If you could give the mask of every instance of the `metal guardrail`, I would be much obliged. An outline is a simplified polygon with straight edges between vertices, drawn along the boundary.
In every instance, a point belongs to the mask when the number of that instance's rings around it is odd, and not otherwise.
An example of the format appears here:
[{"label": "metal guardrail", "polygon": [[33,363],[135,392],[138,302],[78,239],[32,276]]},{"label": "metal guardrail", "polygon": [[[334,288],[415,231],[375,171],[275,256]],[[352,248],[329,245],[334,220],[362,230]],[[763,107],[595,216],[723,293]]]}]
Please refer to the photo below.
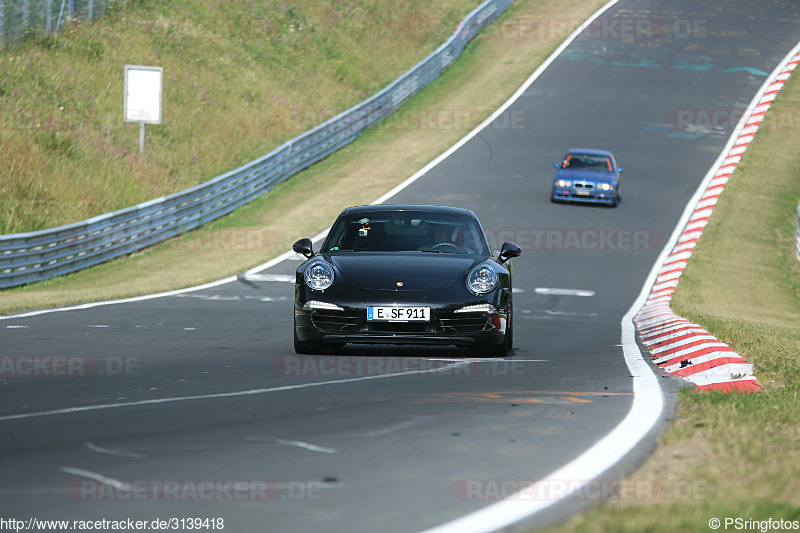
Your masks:
[{"label": "metal guardrail", "polygon": [[510,6],[513,0],[487,0],[468,15],[449,39],[426,58],[375,95],[320,125],[300,135],[269,153],[237,169],[189,189],[114,212],[60,227],[27,233],[0,236],[0,289],[36,282],[80,270],[141,249],[193,229],[228,213],[268,191],[276,184],[285,180],[351,142],[368,127],[390,115],[412,96],[435,79],[459,57],[467,43],[487,25]]},{"label": "metal guardrail", "polygon": [[59,30],[61,26],[71,19],[78,18],[86,20],[94,20],[103,16],[108,0],[0,0],[0,43],[11,44],[22,40],[29,31],[39,31],[49,34]]}]

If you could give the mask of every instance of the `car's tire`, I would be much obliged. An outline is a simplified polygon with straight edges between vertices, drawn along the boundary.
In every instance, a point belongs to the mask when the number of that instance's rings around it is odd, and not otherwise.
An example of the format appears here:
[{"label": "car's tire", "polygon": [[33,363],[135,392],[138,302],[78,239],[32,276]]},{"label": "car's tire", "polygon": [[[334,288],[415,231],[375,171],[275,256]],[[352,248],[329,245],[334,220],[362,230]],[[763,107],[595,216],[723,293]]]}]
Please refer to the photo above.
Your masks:
[{"label": "car's tire", "polygon": [[502,343],[498,344],[490,343],[486,343],[478,345],[470,352],[475,354],[474,355],[479,356],[497,358],[501,358],[506,357],[513,348],[513,312],[510,312],[508,321],[506,327],[506,333]]},{"label": "car's tire", "polygon": [[297,354],[312,355],[319,355],[325,353],[325,344],[321,341],[300,341],[297,336],[296,328],[294,328],[293,333],[294,349]]},{"label": "car's tire", "polygon": [[502,343],[494,346],[491,352],[492,357],[503,358],[501,357],[506,357],[513,347],[513,312],[510,308],[506,327],[506,331],[504,339]]},{"label": "car's tire", "polygon": [[620,203],[622,200],[621,192],[621,188],[617,187],[616,195],[615,195],[613,203],[612,202],[612,207],[617,207]]}]

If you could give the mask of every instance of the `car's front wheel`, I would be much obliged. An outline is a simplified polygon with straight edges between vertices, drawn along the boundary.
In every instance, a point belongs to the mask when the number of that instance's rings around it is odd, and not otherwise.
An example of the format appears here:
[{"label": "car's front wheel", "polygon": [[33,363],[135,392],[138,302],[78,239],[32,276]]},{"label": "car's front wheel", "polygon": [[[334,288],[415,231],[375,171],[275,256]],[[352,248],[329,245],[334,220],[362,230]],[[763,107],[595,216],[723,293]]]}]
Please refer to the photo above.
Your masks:
[{"label": "car's front wheel", "polygon": [[294,349],[297,354],[312,355],[317,355],[325,353],[325,347],[323,341],[302,341],[298,338],[297,333],[296,324],[293,330]]},{"label": "car's front wheel", "polygon": [[622,199],[621,194],[621,190],[618,185],[613,201],[611,205],[613,207],[617,207],[621,201]]},{"label": "car's front wheel", "polygon": [[490,343],[477,346],[476,355],[480,355],[497,358],[506,357],[513,347],[513,313],[509,311],[505,335],[502,343],[498,344]]},{"label": "car's front wheel", "polygon": [[320,342],[316,342],[302,341],[298,340],[295,333],[294,344],[294,349],[297,354],[312,355],[319,355],[324,353],[324,345]]},{"label": "car's front wheel", "polygon": [[511,309],[509,309],[505,335],[502,343],[494,347],[493,356],[496,357],[506,357],[513,347],[513,313]]}]

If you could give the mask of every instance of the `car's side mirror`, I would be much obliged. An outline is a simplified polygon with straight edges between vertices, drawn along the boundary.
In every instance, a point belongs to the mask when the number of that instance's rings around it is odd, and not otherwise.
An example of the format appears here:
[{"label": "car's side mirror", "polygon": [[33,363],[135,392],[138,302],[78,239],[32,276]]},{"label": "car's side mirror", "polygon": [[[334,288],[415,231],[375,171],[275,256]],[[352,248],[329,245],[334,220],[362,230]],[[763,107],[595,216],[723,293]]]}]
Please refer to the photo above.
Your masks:
[{"label": "car's side mirror", "polygon": [[303,238],[294,243],[293,247],[293,251],[300,254],[304,255],[308,259],[314,256],[312,240],[308,238]]},{"label": "car's side mirror", "polygon": [[509,242],[504,242],[501,248],[498,258],[498,262],[502,263],[514,257],[517,257],[521,255],[521,248],[517,245],[513,243]]},{"label": "car's side mirror", "polygon": [[623,167],[618,167],[617,171],[620,173],[622,173],[624,169]]},{"label": "car's side mirror", "polygon": [[558,169],[559,167],[560,169],[560,164],[557,162],[555,162],[554,161],[553,166]]}]

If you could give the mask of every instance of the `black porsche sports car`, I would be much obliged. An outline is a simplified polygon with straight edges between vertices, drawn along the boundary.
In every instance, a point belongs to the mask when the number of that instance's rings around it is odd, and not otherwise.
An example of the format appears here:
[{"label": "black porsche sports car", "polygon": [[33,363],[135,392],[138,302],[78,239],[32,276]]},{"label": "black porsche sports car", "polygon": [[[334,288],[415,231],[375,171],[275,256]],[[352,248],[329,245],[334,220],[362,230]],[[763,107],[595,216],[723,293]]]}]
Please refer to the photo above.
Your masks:
[{"label": "black porsche sports car", "polygon": [[335,221],[319,251],[314,253],[310,239],[300,239],[292,249],[308,258],[296,271],[294,321],[294,345],[296,352],[307,354],[323,353],[326,347],[338,347],[348,343],[453,345],[472,349],[475,353],[503,357],[512,349],[513,339],[512,270],[509,259],[520,255],[521,249],[513,243],[504,243],[498,255],[494,256],[478,220],[473,211],[451,207],[408,205],[371,205],[346,208]]}]

